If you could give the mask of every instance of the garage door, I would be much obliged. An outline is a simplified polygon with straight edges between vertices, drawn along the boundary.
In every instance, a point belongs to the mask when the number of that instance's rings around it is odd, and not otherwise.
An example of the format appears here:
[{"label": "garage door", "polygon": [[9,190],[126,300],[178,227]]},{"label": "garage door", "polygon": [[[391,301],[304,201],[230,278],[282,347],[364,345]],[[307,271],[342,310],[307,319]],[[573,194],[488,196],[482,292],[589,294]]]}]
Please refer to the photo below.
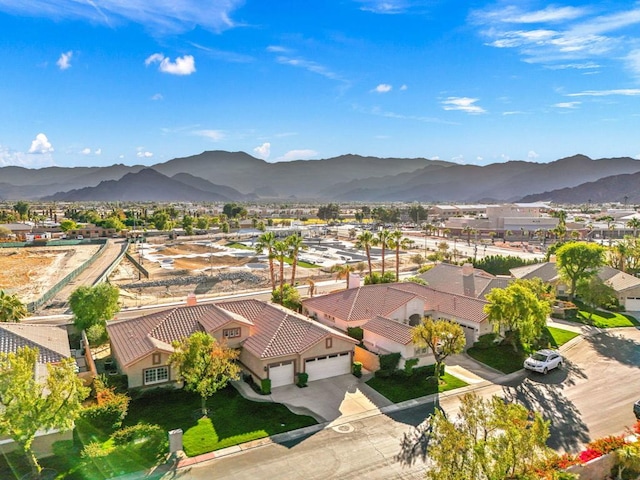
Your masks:
[{"label": "garage door", "polygon": [[269,377],[271,381],[271,388],[275,388],[281,386],[292,384],[294,383],[294,367],[293,362],[289,362],[284,364],[274,365],[269,366]]},{"label": "garage door", "polygon": [[350,373],[351,371],[351,355],[348,353],[334,354],[326,356],[307,359],[305,361],[305,371],[308,375],[308,381],[312,381]]},{"label": "garage door", "polygon": [[640,298],[636,297],[627,297],[625,301],[625,310],[635,312],[640,311]]}]

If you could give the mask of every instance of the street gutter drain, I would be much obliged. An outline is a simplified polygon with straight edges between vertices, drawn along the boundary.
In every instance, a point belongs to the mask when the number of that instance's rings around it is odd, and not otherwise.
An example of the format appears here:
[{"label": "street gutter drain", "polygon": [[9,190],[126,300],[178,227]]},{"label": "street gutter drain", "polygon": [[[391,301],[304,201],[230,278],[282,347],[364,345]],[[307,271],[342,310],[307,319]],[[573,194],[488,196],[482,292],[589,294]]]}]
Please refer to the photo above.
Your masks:
[{"label": "street gutter drain", "polygon": [[354,431],[355,429],[352,425],[347,423],[348,424],[344,424],[334,427],[331,428],[338,433],[350,433]]}]

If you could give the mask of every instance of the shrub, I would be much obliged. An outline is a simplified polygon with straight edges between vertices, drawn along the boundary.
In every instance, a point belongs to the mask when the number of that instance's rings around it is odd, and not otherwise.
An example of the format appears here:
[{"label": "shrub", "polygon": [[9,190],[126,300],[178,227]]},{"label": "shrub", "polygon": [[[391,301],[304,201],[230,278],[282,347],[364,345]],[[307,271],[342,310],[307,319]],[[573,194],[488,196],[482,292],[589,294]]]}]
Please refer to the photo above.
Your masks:
[{"label": "shrub", "polygon": [[414,367],[418,364],[419,360],[420,359],[414,358],[410,359],[405,360],[404,370],[404,374],[407,376],[412,376],[414,372],[413,373]]},{"label": "shrub", "polygon": [[496,333],[485,334],[480,336],[473,346],[478,349],[488,349],[494,346],[496,341],[498,337]]},{"label": "shrub", "polygon": [[81,457],[92,459],[96,458],[105,457],[109,455],[113,450],[113,448],[103,448],[103,443],[94,441],[89,443],[85,445],[81,453]]},{"label": "shrub", "polygon": [[434,264],[427,264],[429,265],[424,265],[418,269],[418,273],[420,274],[424,273],[428,271],[434,267]]},{"label": "shrub", "polygon": [[94,380],[93,386],[95,394],[96,403],[84,409],[81,413],[81,417],[95,428],[105,433],[109,433],[120,427],[127,414],[130,401],[128,394],[116,393],[114,387],[107,387],[102,378],[99,377]]},{"label": "shrub", "polygon": [[360,341],[364,340],[363,339],[363,329],[360,327],[347,327],[347,333],[350,337]]},{"label": "shrub", "polygon": [[124,445],[135,440],[151,437],[160,437],[164,436],[164,430],[158,425],[153,425],[142,423],[126,427],[113,433],[112,438],[115,445]]},{"label": "shrub", "polygon": [[592,450],[599,453],[601,457],[602,456],[620,448],[628,443],[623,436],[614,436],[610,436],[604,437],[594,440],[587,444],[587,450]]},{"label": "shrub", "polygon": [[359,378],[362,376],[362,362],[356,361],[354,361],[352,367],[352,371],[353,375]]},{"label": "shrub", "polygon": [[392,372],[396,370],[400,360],[401,356],[402,355],[398,352],[387,354],[379,355],[380,366],[380,370],[383,370]]},{"label": "shrub", "polygon": [[267,378],[263,379],[261,379],[261,393],[265,395],[267,395],[271,393],[271,380]]},{"label": "shrub", "polygon": [[307,386],[308,378],[308,374],[304,372],[301,372],[297,374],[298,379],[297,386],[299,387],[303,387]]},{"label": "shrub", "polygon": [[581,463],[586,463],[594,459],[598,458],[602,456],[602,453],[599,452],[595,450],[588,448],[584,450],[579,454],[579,459]]}]

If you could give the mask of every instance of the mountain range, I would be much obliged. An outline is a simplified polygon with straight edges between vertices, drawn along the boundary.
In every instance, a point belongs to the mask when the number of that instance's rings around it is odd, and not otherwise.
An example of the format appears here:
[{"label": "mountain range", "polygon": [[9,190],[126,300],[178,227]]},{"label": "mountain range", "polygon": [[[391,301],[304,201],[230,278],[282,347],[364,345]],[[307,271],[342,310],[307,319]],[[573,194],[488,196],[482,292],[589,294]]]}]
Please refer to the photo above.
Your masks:
[{"label": "mountain range", "polygon": [[[460,164],[423,158],[386,158],[346,155],[320,160],[269,163],[242,152],[208,151],[198,155],[175,159],[149,167],[117,164],[107,167],[52,167],[34,169],[12,166],[0,168],[0,199],[11,200],[100,201],[182,201],[217,202],[263,200],[397,202],[457,202],[461,203],[544,199],[554,201],[554,193],[610,177],[640,173],[640,161],[628,157],[593,160],[581,154],[548,163],[512,161],[481,166]],[[603,183],[598,197],[591,195],[593,201],[620,201],[620,183]]]}]

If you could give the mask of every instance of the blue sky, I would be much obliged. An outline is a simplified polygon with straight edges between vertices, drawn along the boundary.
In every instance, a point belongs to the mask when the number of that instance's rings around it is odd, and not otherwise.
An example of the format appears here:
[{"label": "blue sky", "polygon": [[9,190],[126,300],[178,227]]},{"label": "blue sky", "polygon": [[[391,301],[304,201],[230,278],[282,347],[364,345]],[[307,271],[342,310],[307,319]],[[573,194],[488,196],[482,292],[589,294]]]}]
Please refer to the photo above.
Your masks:
[{"label": "blue sky", "polygon": [[640,157],[640,2],[616,1],[547,3],[531,1],[508,2],[412,0],[327,0],[322,2],[245,0],[0,0],[0,166],[104,166],[116,163],[148,165],[211,150],[243,151],[270,162],[331,157],[348,153],[386,157],[422,157],[474,164],[521,160],[546,162],[581,152],[594,158],[621,156]]}]

